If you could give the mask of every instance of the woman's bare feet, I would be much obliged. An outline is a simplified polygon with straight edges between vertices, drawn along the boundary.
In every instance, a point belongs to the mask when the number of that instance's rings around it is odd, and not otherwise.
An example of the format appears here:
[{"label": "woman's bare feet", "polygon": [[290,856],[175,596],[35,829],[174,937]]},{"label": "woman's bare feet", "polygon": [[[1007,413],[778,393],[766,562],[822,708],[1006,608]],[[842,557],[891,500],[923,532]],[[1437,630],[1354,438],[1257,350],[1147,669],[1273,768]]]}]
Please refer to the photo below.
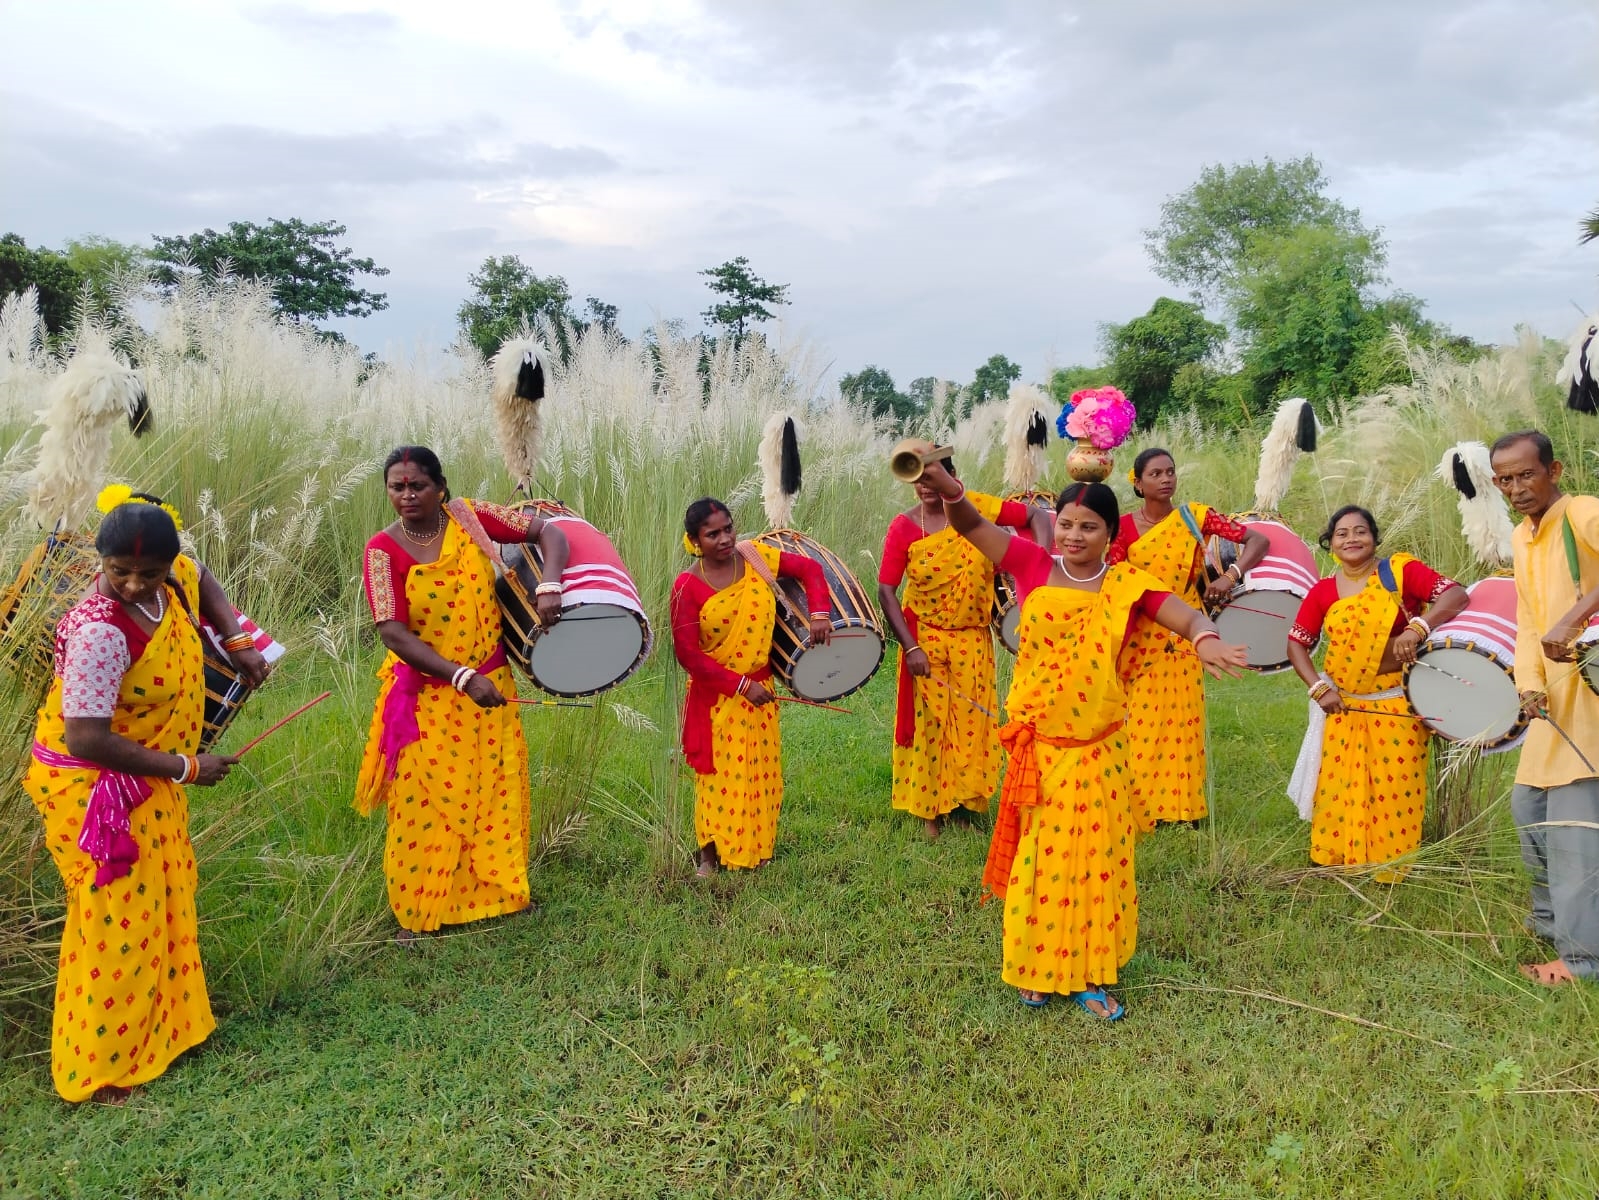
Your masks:
[{"label": "woman's bare feet", "polygon": [[98,1104],[117,1107],[125,1105],[133,1092],[133,1088],[116,1085],[104,1085],[94,1091],[90,1098],[91,1102]]},{"label": "woman's bare feet", "polygon": [[1545,987],[1556,988],[1572,981],[1576,978],[1562,959],[1557,958],[1549,962],[1540,964],[1522,964],[1519,969],[1523,976]]},{"label": "woman's bare feet", "polygon": [[714,842],[700,848],[696,854],[696,876],[701,879],[708,879],[715,875],[719,869],[719,860]]},{"label": "woman's bare feet", "polygon": [[924,835],[929,841],[938,839],[941,832],[941,820],[937,817],[933,817],[924,819]]}]

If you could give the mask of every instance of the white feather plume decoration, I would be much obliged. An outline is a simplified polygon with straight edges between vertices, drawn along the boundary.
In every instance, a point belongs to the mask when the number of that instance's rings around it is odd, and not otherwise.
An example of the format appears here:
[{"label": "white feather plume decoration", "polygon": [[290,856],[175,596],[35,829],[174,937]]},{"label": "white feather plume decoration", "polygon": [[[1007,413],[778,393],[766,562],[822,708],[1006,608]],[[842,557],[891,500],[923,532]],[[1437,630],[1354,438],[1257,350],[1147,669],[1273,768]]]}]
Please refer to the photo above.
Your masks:
[{"label": "white feather plume decoration", "polygon": [[1003,470],[1006,486],[1016,492],[1032,490],[1048,470],[1047,447],[1049,421],[1047,415],[1047,397],[1033,384],[1015,383],[1010,386],[1007,400],[1005,422],[1005,456]]},{"label": "white feather plume decoration", "polygon": [[501,451],[508,470],[519,487],[530,495],[542,445],[542,411],[545,392],[548,353],[541,343],[525,332],[521,336],[505,341],[492,360],[492,399]]},{"label": "white feather plume decoration", "polygon": [[1272,513],[1277,511],[1291,484],[1294,467],[1301,453],[1315,450],[1318,427],[1310,401],[1303,398],[1291,398],[1280,403],[1270,429],[1263,440],[1255,489],[1254,510],[1261,513]]},{"label": "white feather plume decoration", "polygon": [[1500,569],[1512,561],[1512,524],[1504,498],[1494,485],[1489,448],[1479,441],[1463,441],[1450,448],[1445,454],[1436,471],[1437,476],[1455,487],[1463,536],[1476,558],[1489,569]]},{"label": "white feather plume decoration", "polygon": [[45,429],[40,439],[37,463],[30,474],[27,510],[43,529],[73,529],[93,511],[96,496],[104,482],[112,450],[112,430],[124,420],[137,435],[149,427],[149,410],[141,374],[103,342],[90,342],[80,349],[49,387],[47,405],[36,414]]},{"label": "white feather plume decoration", "polygon": [[798,451],[799,427],[789,412],[777,412],[769,418],[764,428],[758,451],[758,463],[762,480],[762,498],[769,529],[787,528],[791,526],[794,503],[801,486],[801,472]]},{"label": "white feather plume decoration", "polygon": [[1575,411],[1592,414],[1599,410],[1599,314],[1589,314],[1578,326],[1568,342],[1568,352],[1556,377],[1556,384],[1568,386],[1567,407]]}]

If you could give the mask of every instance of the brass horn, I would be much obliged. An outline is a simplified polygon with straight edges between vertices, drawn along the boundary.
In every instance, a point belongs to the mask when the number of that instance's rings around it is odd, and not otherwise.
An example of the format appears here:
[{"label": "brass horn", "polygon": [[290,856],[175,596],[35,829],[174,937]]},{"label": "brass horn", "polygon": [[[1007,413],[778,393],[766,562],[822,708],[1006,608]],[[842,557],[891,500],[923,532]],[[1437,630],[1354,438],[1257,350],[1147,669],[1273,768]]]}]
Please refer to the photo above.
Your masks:
[{"label": "brass horn", "polygon": [[913,483],[921,477],[927,464],[952,456],[953,448],[948,446],[933,446],[922,439],[908,438],[897,443],[890,455],[890,470],[896,478],[905,483]]}]

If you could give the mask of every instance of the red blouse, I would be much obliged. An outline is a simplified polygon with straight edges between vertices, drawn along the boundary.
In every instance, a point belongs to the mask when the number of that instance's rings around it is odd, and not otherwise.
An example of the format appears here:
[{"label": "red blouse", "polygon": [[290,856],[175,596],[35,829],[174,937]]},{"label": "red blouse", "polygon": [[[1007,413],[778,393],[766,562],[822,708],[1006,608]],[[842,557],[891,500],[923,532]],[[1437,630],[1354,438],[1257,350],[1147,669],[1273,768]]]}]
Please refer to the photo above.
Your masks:
[{"label": "red blouse", "polygon": [[[709,685],[718,695],[729,696],[736,694],[741,676],[716,661],[699,646],[699,619],[704,604],[716,594],[716,589],[694,572],[682,572],[675,581],[671,599],[671,622],[675,657],[693,681]],[[832,613],[826,577],[820,564],[811,558],[784,552],[780,554],[776,576],[799,579],[804,589],[809,615],[828,617]]]},{"label": "red blouse", "polygon": [[[418,564],[406,547],[386,532],[379,532],[367,542],[363,565],[363,581],[369,605],[376,623],[393,620],[408,624],[409,610],[405,584],[410,569]],[[473,502],[472,507],[489,538],[497,544],[518,544],[525,542],[534,514],[491,503]]]},{"label": "red blouse", "polygon": [[[1421,561],[1413,559],[1405,564],[1398,582],[1400,586],[1399,609],[1389,635],[1394,636],[1401,632],[1410,619],[1436,600],[1447,590],[1458,585],[1455,581],[1436,572]],[[1320,635],[1327,611],[1338,600],[1337,579],[1336,575],[1318,580],[1302,603],[1289,633],[1291,639],[1307,647],[1313,647]]]},{"label": "red blouse", "polygon": [[[927,534],[918,523],[902,513],[894,518],[886,533],[882,560],[877,582],[897,588],[903,580],[911,548]],[[994,523],[1002,527],[1025,529],[1030,526],[1031,512],[1030,506],[1018,501],[1003,501]]]}]

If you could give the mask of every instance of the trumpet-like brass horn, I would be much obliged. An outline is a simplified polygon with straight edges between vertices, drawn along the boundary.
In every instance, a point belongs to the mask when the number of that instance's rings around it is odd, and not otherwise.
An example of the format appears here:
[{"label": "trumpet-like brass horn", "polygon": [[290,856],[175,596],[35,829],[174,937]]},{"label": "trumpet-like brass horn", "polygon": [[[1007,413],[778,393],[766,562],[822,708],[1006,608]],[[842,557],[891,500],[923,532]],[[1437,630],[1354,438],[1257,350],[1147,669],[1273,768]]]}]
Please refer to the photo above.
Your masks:
[{"label": "trumpet-like brass horn", "polygon": [[909,438],[897,443],[890,455],[890,468],[893,475],[902,482],[912,483],[921,477],[927,464],[952,456],[953,448],[948,446],[929,446],[923,439]]}]

